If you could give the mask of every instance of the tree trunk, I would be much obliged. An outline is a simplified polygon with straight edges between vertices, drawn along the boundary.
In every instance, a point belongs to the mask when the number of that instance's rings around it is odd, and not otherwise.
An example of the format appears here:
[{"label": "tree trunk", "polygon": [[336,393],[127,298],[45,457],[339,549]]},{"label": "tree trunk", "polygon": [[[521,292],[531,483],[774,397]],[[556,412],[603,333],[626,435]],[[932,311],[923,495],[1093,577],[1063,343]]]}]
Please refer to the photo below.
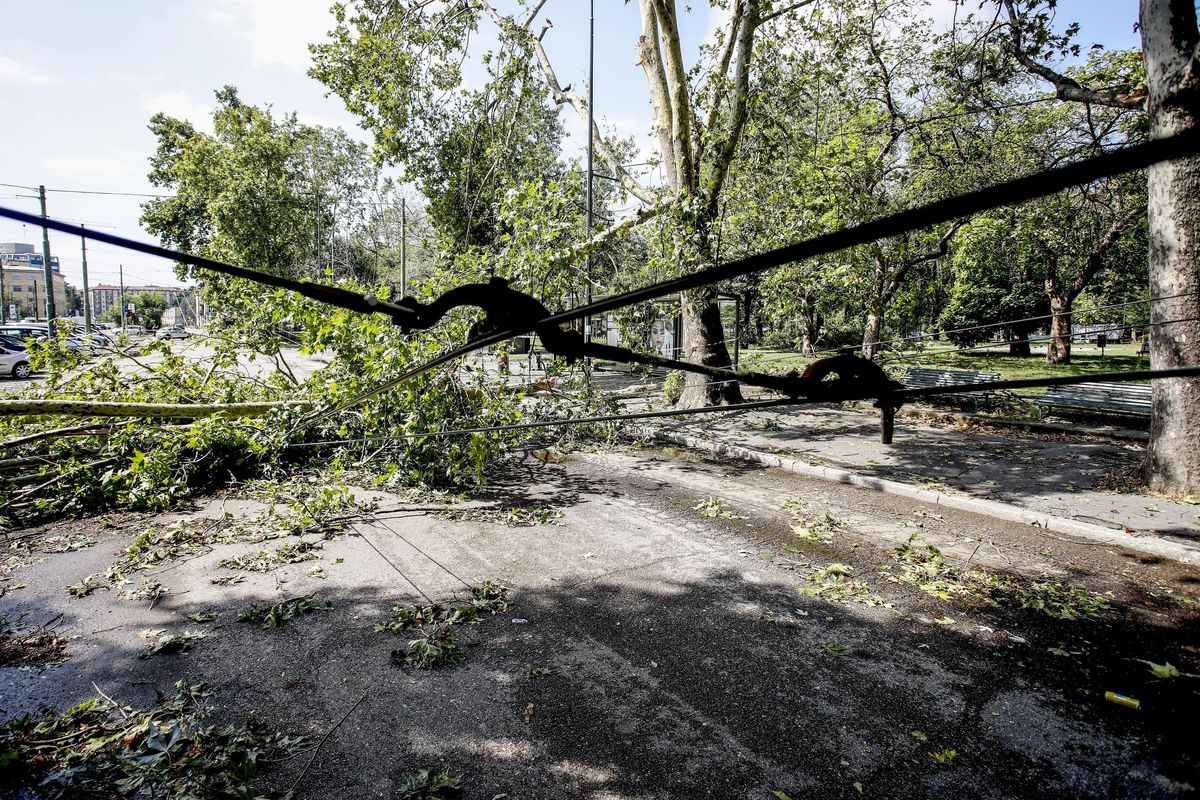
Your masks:
[{"label": "tree trunk", "polygon": [[1050,296],[1051,317],[1050,338],[1047,344],[1046,361],[1047,366],[1070,364],[1071,350],[1071,322],[1072,300],[1068,295],[1059,294]]},{"label": "tree trunk", "polygon": [[801,303],[802,343],[802,354],[807,355],[814,355],[816,351],[820,322],[815,303],[811,300],[806,300]]},{"label": "tree trunk", "polygon": [[1009,355],[1020,357],[1031,357],[1031,348],[1028,336],[1022,336],[1019,338],[1010,338],[1008,342],[1009,348]]},{"label": "tree trunk", "polygon": [[874,271],[872,293],[868,308],[862,348],[863,357],[873,361],[878,351],[882,328],[884,312],[889,299],[886,280],[887,276],[887,264],[882,254],[877,251],[874,255]]},{"label": "tree trunk", "polygon": [[878,353],[883,320],[883,313],[882,306],[873,306],[867,315],[862,348],[863,357],[873,361]]},{"label": "tree trunk", "polygon": [[[1149,260],[1150,297],[1171,297],[1151,303],[1150,351],[1152,368],[1158,369],[1200,364],[1200,156],[1153,165],[1148,172]],[[1195,51],[1199,38],[1194,0],[1142,0],[1140,22],[1147,75],[1152,138],[1160,138],[1181,132],[1200,124],[1200,96],[1196,84]],[[1183,495],[1200,494],[1200,377],[1153,381],[1152,419],[1147,462],[1149,483],[1154,490]]]},{"label": "tree trunk", "polygon": [[[723,330],[715,288],[707,287],[684,293],[682,304],[682,316],[685,359],[692,362],[719,367],[730,367],[732,363],[722,332]],[[696,408],[713,405],[740,403],[743,399],[737,381],[718,382],[706,376],[693,373],[686,373],[685,385],[678,406],[682,408]]]}]

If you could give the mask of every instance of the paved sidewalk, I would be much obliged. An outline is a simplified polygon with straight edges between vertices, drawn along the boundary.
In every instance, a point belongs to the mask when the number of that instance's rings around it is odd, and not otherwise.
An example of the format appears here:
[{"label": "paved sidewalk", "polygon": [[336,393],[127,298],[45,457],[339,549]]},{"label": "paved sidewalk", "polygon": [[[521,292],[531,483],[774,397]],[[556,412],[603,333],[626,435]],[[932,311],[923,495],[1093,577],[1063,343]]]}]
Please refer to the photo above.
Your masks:
[{"label": "paved sidewalk", "polygon": [[657,428],[845,470],[866,476],[886,479],[1008,504],[1136,535],[1156,535],[1200,545],[1200,505],[1128,489],[1145,452],[1139,443],[1121,443],[1064,434],[984,431],[963,426],[941,426],[909,418],[898,418],[893,446],[879,443],[878,413],[826,406],[685,418],[658,423]]}]

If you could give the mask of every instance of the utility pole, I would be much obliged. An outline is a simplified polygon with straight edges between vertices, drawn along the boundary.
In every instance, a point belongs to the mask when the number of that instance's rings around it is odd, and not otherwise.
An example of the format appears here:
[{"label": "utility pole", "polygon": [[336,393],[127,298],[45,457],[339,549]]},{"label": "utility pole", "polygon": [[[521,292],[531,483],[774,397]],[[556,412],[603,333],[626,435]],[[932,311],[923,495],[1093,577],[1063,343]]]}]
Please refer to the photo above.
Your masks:
[{"label": "utility pole", "polygon": [[[87,264],[86,235],[81,235],[82,267],[83,301],[83,308],[85,332],[90,333],[92,330],[92,322],[91,307]],[[81,230],[87,227],[81,224]]]},{"label": "utility pole", "polygon": [[402,197],[401,202],[401,298],[407,297],[407,264],[406,253],[407,249],[406,222],[406,199]]},{"label": "utility pole", "polygon": [[[45,304],[47,317],[48,334],[54,336],[55,303],[54,298],[49,237],[49,228],[43,225],[43,259],[45,290],[46,294]],[[43,218],[47,217],[45,185],[38,185],[41,210],[41,214]]]},{"label": "utility pole", "polygon": [[[589,0],[589,67],[588,90],[588,133],[586,196],[586,231],[584,239],[585,243],[591,239],[593,228],[593,161],[594,139],[594,0]],[[592,276],[593,258],[590,248],[587,255],[586,270],[585,301],[589,306],[592,302]],[[592,318],[589,314],[584,320],[584,340],[590,344],[592,337]]]},{"label": "utility pole", "polygon": [[0,325],[8,321],[7,316],[8,304],[4,288],[4,266],[0,258]]},{"label": "utility pole", "polygon": [[126,314],[125,297],[123,277],[123,264],[119,264],[119,294],[121,329],[126,328]]}]

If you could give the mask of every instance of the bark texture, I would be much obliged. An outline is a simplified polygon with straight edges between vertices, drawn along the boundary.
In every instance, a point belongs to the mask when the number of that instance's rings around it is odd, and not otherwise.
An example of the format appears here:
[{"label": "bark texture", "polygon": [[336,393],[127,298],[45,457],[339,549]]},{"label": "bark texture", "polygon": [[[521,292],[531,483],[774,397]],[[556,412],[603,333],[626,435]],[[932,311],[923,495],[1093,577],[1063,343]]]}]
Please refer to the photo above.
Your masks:
[{"label": "bark texture", "polygon": [[[1194,157],[1156,165],[1149,170],[1149,278],[1151,298],[1162,298],[1151,304],[1150,364],[1156,369],[1200,364],[1200,158]],[[1153,137],[1161,138],[1195,127],[1200,121],[1200,64],[1196,63],[1199,38],[1194,0],[1142,0],[1140,20],[1149,94],[1148,105]],[[1178,378],[1153,382],[1153,410],[1147,467],[1151,487],[1159,491],[1183,495],[1200,494],[1200,378]]]},{"label": "bark texture", "polygon": [[1046,364],[1051,365],[1061,365],[1070,363],[1072,341],[1071,336],[1071,315],[1073,304],[1073,297],[1068,294],[1051,294],[1050,299],[1051,315],[1050,338],[1047,344]]}]

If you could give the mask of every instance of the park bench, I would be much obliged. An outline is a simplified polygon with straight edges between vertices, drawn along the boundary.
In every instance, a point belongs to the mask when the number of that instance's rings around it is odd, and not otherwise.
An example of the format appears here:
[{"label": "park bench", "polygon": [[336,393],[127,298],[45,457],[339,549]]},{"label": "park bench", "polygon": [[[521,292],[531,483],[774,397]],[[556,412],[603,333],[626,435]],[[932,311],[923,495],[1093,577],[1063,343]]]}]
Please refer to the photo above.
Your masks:
[{"label": "park bench", "polygon": [[1148,339],[1144,339],[1142,343],[1140,348],[1137,353],[1137,357],[1148,357],[1150,354],[1150,344]]},{"label": "park bench", "polygon": [[[960,370],[953,370],[914,366],[908,368],[903,381],[906,386],[913,388],[964,386],[1000,381],[1000,373]],[[970,400],[977,409],[980,402],[990,397],[995,393],[988,391],[941,395],[937,396]]]},{"label": "park bench", "polygon": [[1147,417],[1151,415],[1151,388],[1150,384],[1084,383],[1082,384],[1049,387],[1046,395],[1035,400],[1041,414],[1043,410],[1070,409],[1099,413],[1120,414]]}]

